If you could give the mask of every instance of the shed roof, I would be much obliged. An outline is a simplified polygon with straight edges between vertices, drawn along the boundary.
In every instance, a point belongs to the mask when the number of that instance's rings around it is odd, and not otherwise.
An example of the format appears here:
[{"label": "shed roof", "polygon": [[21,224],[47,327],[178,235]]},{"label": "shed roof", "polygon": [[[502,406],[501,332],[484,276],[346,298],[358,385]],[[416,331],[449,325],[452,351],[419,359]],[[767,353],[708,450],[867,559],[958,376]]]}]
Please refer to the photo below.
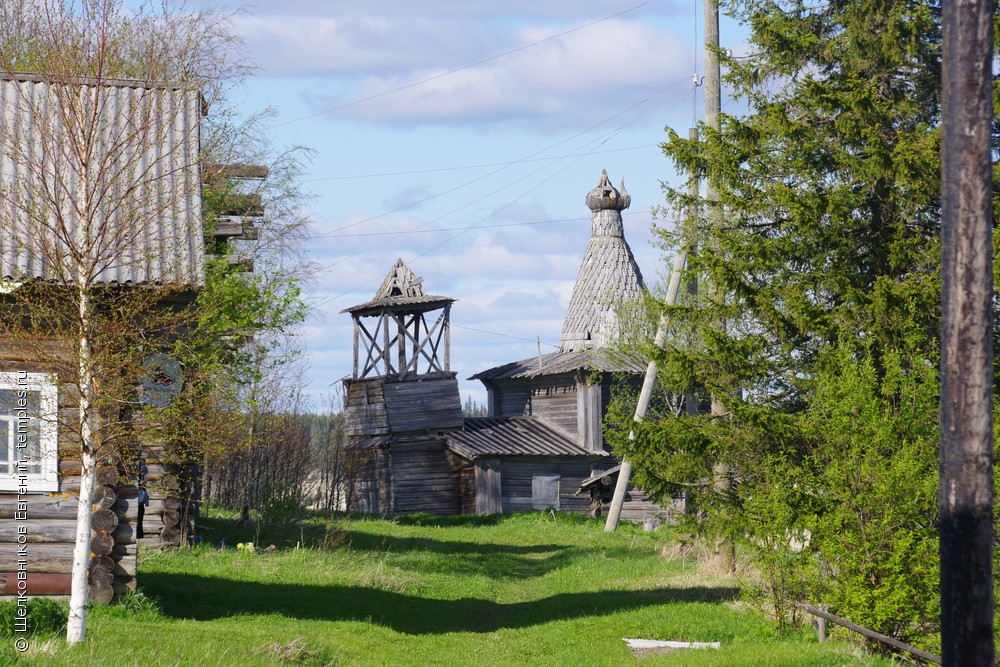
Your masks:
[{"label": "shed roof", "polygon": [[[83,220],[91,219],[91,241],[97,239],[87,263],[95,269],[92,280],[97,283],[155,282],[199,286],[204,284],[204,234],[201,206],[200,126],[203,102],[198,91],[145,85],[137,81],[110,80],[97,85],[90,81],[23,74],[0,76],[0,278],[11,282],[37,279],[65,281],[68,269],[55,263],[86,232]],[[81,131],[76,118],[88,115],[66,113],[69,103],[82,104],[95,120],[91,129],[101,136],[86,165],[65,137]],[[83,192],[90,205],[80,214]]]},{"label": "shed roof", "polygon": [[465,419],[463,430],[448,433],[445,437],[447,447],[469,461],[484,456],[580,456],[603,458],[608,454],[585,449],[568,436],[533,417],[510,417],[501,419],[479,418]]},{"label": "shed roof", "polygon": [[471,376],[470,380],[489,380],[538,377],[572,372],[579,370],[615,373],[643,373],[647,365],[636,358],[609,348],[597,348],[568,352],[560,351],[518,361],[491,368]]},{"label": "shed roof", "polygon": [[434,310],[455,302],[450,297],[425,294],[422,285],[423,279],[415,275],[400,257],[386,275],[372,300],[343,310],[354,315],[371,315],[387,310],[396,310],[401,309],[421,311]]}]

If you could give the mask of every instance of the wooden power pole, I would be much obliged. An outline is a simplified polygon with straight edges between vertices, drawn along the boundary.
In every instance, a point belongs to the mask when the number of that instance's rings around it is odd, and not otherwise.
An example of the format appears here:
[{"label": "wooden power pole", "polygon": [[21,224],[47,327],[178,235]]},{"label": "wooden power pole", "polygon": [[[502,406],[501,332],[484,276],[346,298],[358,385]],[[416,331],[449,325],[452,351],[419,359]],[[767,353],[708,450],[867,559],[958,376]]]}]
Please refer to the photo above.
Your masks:
[{"label": "wooden power pole", "polygon": [[939,504],[940,519],[942,664],[967,667],[992,666],[994,657],[993,632],[992,525],[992,299],[991,66],[993,54],[992,21],[993,3],[988,0],[951,0],[943,4],[942,264],[941,405]]},{"label": "wooden power pole", "polygon": [[[717,0],[704,0],[705,16],[705,92],[706,126],[717,132],[721,129],[720,121],[721,109],[721,69],[718,56],[719,42],[719,10]],[[718,225],[721,212],[718,203],[718,193],[715,179],[709,173],[706,184],[706,212],[712,225]],[[729,466],[718,462],[714,467],[715,486],[718,493],[725,494],[731,490],[732,482]],[[735,570],[735,549],[731,540],[726,539],[719,544],[720,567],[727,572]],[[711,414],[719,418],[724,412],[723,405],[717,396],[713,396],[711,402]]]}]

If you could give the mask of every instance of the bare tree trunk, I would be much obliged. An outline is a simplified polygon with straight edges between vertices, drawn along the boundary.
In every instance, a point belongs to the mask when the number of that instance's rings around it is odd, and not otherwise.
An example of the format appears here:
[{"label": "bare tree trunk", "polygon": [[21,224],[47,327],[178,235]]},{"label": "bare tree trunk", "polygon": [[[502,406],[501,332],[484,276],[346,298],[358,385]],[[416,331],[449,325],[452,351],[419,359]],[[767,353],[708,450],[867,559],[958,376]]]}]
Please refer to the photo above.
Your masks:
[{"label": "bare tree trunk", "polygon": [[79,418],[81,445],[81,481],[72,569],[70,606],[67,628],[67,642],[72,645],[82,642],[85,635],[88,576],[93,499],[96,482],[97,454],[91,419],[94,383],[93,372],[93,355],[89,333],[91,318],[91,303],[87,289],[81,278],[78,295],[79,320]]},{"label": "bare tree trunk", "polygon": [[981,0],[956,0],[943,3],[943,21],[942,256],[941,408],[939,502],[940,520],[942,657],[944,665],[979,666],[994,664],[992,549],[993,544],[992,413],[992,187],[991,176],[992,2]]}]

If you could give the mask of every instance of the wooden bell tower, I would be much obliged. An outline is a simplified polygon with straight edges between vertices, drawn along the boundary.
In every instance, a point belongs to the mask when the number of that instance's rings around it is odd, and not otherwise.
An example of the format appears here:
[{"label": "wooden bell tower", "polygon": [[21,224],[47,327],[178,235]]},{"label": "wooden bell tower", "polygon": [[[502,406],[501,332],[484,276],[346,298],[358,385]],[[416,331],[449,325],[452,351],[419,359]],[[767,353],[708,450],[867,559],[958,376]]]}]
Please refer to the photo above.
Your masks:
[{"label": "wooden bell tower", "polygon": [[422,282],[400,258],[390,270],[371,301],[346,309],[353,319],[353,376],[345,382],[346,407],[348,433],[353,436],[395,435],[442,431],[462,427],[461,403],[455,374],[450,369],[450,311],[454,298],[424,294]]},{"label": "wooden bell tower", "polygon": [[357,477],[348,483],[347,508],[391,515],[412,512],[455,514],[461,509],[454,463],[446,448],[445,435],[463,428],[463,417],[456,374],[449,367],[451,297],[424,295],[422,282],[401,259],[394,264],[371,301],[345,310],[353,317],[354,356],[352,377],[345,380],[345,429],[349,438],[349,448],[359,463]]},{"label": "wooden bell tower", "polygon": [[425,295],[422,288],[422,278],[415,276],[402,259],[398,259],[387,275],[372,301],[345,310],[352,315],[354,326],[354,345],[353,378],[359,379],[377,376],[402,380],[413,375],[449,372],[450,326],[450,307],[454,300],[448,297]]}]

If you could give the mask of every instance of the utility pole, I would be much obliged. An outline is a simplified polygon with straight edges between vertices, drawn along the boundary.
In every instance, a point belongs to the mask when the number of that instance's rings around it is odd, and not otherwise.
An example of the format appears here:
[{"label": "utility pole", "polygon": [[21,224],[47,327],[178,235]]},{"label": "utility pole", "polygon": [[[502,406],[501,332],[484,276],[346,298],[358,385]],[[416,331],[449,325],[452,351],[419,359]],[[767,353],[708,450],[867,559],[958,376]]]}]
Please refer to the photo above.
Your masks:
[{"label": "utility pole", "polygon": [[[705,90],[706,126],[716,132],[720,132],[721,98],[721,69],[718,56],[719,42],[719,12],[717,0],[704,0],[705,14]],[[720,209],[718,203],[718,193],[715,179],[709,173],[706,185],[707,214],[712,225],[718,224]],[[732,481],[730,468],[723,463],[717,463],[713,468],[716,493],[727,494],[731,489]],[[731,571],[735,570],[735,549],[731,540],[723,540],[719,546],[722,570]],[[711,412],[714,417],[721,418],[725,411],[718,396],[711,396]]]},{"label": "utility pole", "polygon": [[992,194],[991,171],[992,2],[988,0],[955,0],[943,3],[942,253],[942,297],[939,512],[940,520],[942,664],[977,667],[994,664],[992,552],[992,355]]},{"label": "utility pole", "polygon": [[[705,52],[706,72],[704,79],[707,124],[718,131],[721,108],[721,70],[717,55],[719,39],[719,20],[717,0],[706,0]],[[614,532],[619,522],[623,503],[632,472],[631,462],[623,458],[606,521],[605,532]],[[692,229],[684,240],[685,246],[676,257],[664,304],[670,306],[675,304],[680,285],[681,275],[685,267],[689,248],[694,242]],[[649,361],[633,419],[640,423],[645,417],[655,383],[657,372],[655,362]],[[665,341],[667,322],[665,317],[660,320],[654,343],[658,347],[662,347]],[[692,173],[689,185],[689,193],[693,199],[697,197],[699,188],[697,177]],[[697,129],[691,127],[688,139],[697,140]],[[729,557],[724,566],[727,571],[733,569],[733,558]],[[715,196],[710,181],[707,196],[711,200]],[[728,470],[721,476],[717,473],[717,479],[729,479]],[[695,89],[699,86],[697,73],[693,76]],[[732,554],[731,544],[722,552]],[[693,209],[691,214],[693,220],[697,211]],[[634,432],[630,432],[629,439],[634,439]],[[713,413],[716,407],[713,399]],[[690,404],[686,406],[690,412]]]}]

